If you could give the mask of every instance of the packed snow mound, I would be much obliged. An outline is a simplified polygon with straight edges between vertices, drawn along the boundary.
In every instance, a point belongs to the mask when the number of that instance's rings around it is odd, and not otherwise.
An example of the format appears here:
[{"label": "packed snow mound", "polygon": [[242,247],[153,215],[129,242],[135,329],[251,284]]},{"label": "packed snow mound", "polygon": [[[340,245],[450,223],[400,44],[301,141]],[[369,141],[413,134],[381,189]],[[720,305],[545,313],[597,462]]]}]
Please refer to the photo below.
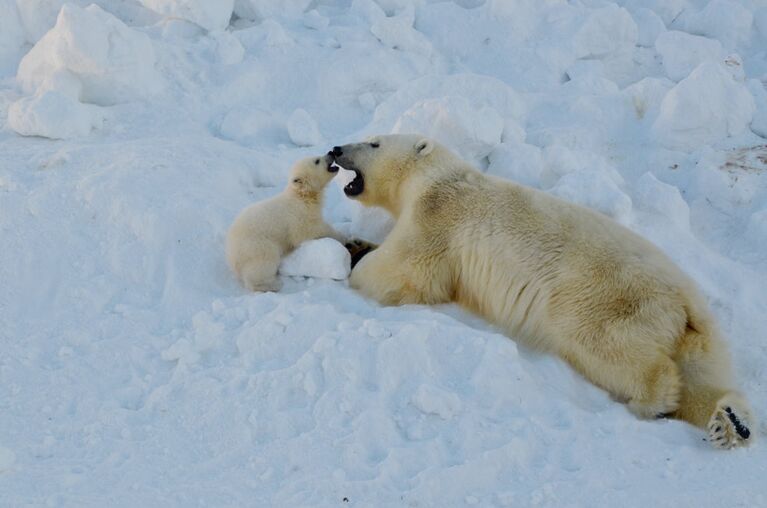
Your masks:
[{"label": "packed snow mound", "polygon": [[306,241],[282,260],[279,269],[280,274],[290,276],[297,276],[341,280],[347,279],[351,271],[351,256],[347,249],[339,242],[331,238],[322,238],[314,240]]},{"label": "packed snow mound", "polygon": [[541,187],[540,176],[544,165],[542,151],[539,147],[522,142],[517,141],[505,142],[495,147],[488,157],[489,163],[486,173],[508,179],[521,184],[533,187]]},{"label": "packed snow mound", "polygon": [[425,36],[414,28],[415,16],[415,12],[412,5],[404,9],[399,14],[390,17],[382,16],[377,18],[372,24],[370,29],[372,34],[383,44],[388,47],[394,49],[408,51],[427,56],[431,55],[433,49],[431,44]]},{"label": "packed snow mound", "polygon": [[682,17],[682,25],[686,31],[704,35],[718,39],[729,50],[734,50],[738,45],[749,43],[754,19],[753,13],[736,0],[710,0],[702,10]]},{"label": "packed snow mound", "polygon": [[638,38],[638,28],[630,13],[626,9],[613,4],[592,11],[575,35],[573,42],[577,58],[601,58],[616,53],[628,52],[636,45]]},{"label": "packed snow mound", "polygon": [[690,7],[689,0],[625,0],[623,3],[624,7],[633,13],[640,9],[645,8],[653,12],[660,17],[666,26],[670,26],[685,9]]},{"label": "packed snow mound", "polygon": [[19,134],[26,136],[39,136],[54,139],[63,139],[86,136],[90,133],[92,129],[101,127],[104,119],[103,109],[93,105],[81,103],[70,96],[59,91],[53,90],[21,99],[10,106],[8,116],[8,125]]},{"label": "packed snow mound", "polygon": [[662,33],[666,31],[666,27],[662,19],[652,10],[645,8],[639,8],[632,13],[634,21],[637,23],[638,30],[637,45],[644,47],[650,47],[654,46],[658,36]]},{"label": "packed snow mound", "polygon": [[11,74],[20,57],[21,49],[25,42],[25,35],[21,25],[18,9],[14,0],[0,0],[0,77]]},{"label": "packed snow mound", "polygon": [[161,79],[154,67],[155,57],[152,43],[146,34],[130,28],[121,21],[94,4],[84,9],[67,3],[61,9],[55,25],[30,51],[20,62],[17,79],[26,93],[33,94],[52,75],[63,70],[69,71],[83,84],[79,99],[83,102],[106,106],[142,98],[158,92],[161,87]]},{"label": "packed snow mound", "polygon": [[667,76],[674,81],[680,81],[686,77],[701,63],[707,61],[722,61],[725,56],[720,42],[714,39],[693,35],[679,31],[669,31],[659,35],[655,42],[655,47],[662,60],[663,66]]},{"label": "packed snow mound", "polygon": [[315,120],[306,110],[299,108],[292,113],[287,122],[287,128],[290,139],[298,146],[315,146],[323,143],[324,139]]},{"label": "packed snow mound", "polygon": [[624,89],[623,93],[630,98],[636,114],[637,119],[641,120],[646,118],[651,119],[657,118],[662,102],[666,95],[675,85],[675,83],[665,78],[656,78],[648,77]]},{"label": "packed snow mound", "polygon": [[639,178],[634,187],[635,203],[637,207],[649,212],[659,214],[665,220],[683,230],[689,230],[690,224],[690,211],[688,205],[676,187],[660,181],[651,173],[647,172]]},{"label": "packed snow mound", "polygon": [[54,26],[57,17],[66,0],[15,0],[18,7],[22,25],[26,35],[27,43],[34,44],[38,41]]},{"label": "packed snow mound", "polygon": [[447,76],[428,75],[412,81],[402,86],[376,107],[370,130],[377,132],[386,132],[391,130],[404,113],[418,104],[437,98],[450,97],[459,97],[468,102],[471,107],[480,110],[486,107],[491,108],[503,119],[509,118],[519,122],[524,122],[526,109],[523,99],[514,89],[496,78],[472,74],[455,74]]},{"label": "packed snow mound", "polygon": [[755,102],[745,85],[734,80],[731,74],[722,65],[711,62],[703,62],[691,74],[670,90],[663,100],[658,117],[653,126],[654,132],[660,143],[672,149],[687,151],[693,151],[703,145],[710,144],[741,133],[747,128],[755,112]]},{"label": "packed snow mound", "polygon": [[414,133],[433,138],[449,147],[463,157],[471,161],[478,161],[486,157],[501,140],[504,129],[504,121],[496,111],[486,105],[475,109],[466,98],[455,96],[448,96],[443,98],[423,101],[417,103],[401,115],[394,126],[392,132],[406,134]]},{"label": "packed snow mound", "polygon": [[170,17],[183,19],[194,23],[207,30],[222,30],[228,26],[233,12],[234,0],[141,0],[144,6],[160,14]]},{"label": "packed snow mound", "polygon": [[566,200],[598,211],[625,225],[629,224],[631,216],[632,204],[631,198],[619,188],[617,184],[607,175],[601,171],[585,169],[572,172],[563,176],[549,192],[554,195]]},{"label": "packed snow mound", "polygon": [[747,81],[747,86],[755,101],[756,107],[751,124],[751,130],[756,134],[767,139],[767,90],[762,82],[757,79],[751,79]]},{"label": "packed snow mound", "polygon": [[238,17],[251,20],[260,20],[277,17],[295,18],[302,14],[312,2],[311,0],[282,0],[278,1],[272,0],[235,0],[234,7],[234,12]]}]

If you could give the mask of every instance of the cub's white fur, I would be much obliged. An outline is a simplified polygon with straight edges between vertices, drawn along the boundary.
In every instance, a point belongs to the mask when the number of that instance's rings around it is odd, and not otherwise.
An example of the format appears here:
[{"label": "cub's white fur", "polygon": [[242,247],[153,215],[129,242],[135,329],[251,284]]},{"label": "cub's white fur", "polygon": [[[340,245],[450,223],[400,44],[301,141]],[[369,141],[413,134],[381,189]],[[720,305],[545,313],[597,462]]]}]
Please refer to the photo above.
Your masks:
[{"label": "cub's white fur", "polygon": [[304,241],[325,237],[331,237],[343,243],[345,238],[325,222],[322,216],[323,190],[335,173],[331,172],[330,155],[319,157],[310,157],[297,162],[292,169],[288,185],[283,192],[272,198],[252,205],[243,210],[235,220],[227,235],[226,253],[229,266],[247,288],[253,291],[278,291],[282,285],[277,273],[281,259]]}]

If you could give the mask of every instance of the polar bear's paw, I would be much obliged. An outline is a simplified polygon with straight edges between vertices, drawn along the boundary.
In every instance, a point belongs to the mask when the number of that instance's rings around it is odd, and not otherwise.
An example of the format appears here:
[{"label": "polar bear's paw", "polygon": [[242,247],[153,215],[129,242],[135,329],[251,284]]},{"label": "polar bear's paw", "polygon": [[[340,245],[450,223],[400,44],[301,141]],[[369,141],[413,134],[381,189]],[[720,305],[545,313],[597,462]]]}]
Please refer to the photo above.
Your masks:
[{"label": "polar bear's paw", "polygon": [[726,396],[717,403],[717,407],[708,424],[709,440],[714,447],[724,449],[728,449],[740,446],[746,446],[750,444],[751,432],[749,428],[749,423],[750,415],[748,410],[738,404],[738,400],[729,400],[730,396]]}]

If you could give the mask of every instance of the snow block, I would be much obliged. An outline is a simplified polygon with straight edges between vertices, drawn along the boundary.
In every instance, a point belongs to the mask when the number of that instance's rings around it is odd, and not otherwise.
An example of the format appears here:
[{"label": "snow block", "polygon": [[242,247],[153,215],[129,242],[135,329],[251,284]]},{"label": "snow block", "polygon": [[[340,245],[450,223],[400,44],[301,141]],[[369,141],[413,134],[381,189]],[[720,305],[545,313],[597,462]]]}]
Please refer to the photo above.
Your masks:
[{"label": "snow block", "polygon": [[455,96],[448,96],[443,98],[420,101],[402,114],[393,128],[393,133],[419,133],[437,140],[453,149],[463,157],[472,161],[478,161],[486,157],[501,140],[504,129],[504,120],[495,110],[487,106],[473,107],[466,98]]},{"label": "snow block", "polygon": [[601,58],[612,54],[619,53],[632,49],[637,43],[638,37],[638,28],[632,17],[627,10],[613,4],[591,12],[574,37],[573,43],[577,58]]},{"label": "snow block", "polygon": [[751,34],[754,18],[753,14],[739,2],[732,0],[711,0],[703,10],[685,17],[684,28],[689,32],[702,34],[719,40],[727,48],[731,50],[749,42]]},{"label": "snow block", "polygon": [[21,99],[12,104],[9,109],[8,118],[8,125],[17,133],[26,136],[40,136],[55,139],[65,139],[88,135],[93,128],[100,128],[103,122],[104,116],[102,110],[96,106],[80,103],[67,95],[58,91],[46,91],[41,94]]},{"label": "snow block", "polygon": [[704,145],[714,143],[727,137],[739,134],[745,130],[751,121],[755,111],[755,102],[745,85],[735,81],[730,73],[719,64],[710,62],[705,62],[700,65],[686,78],[680,82],[665,96],[661,105],[659,116],[653,125],[653,130],[660,143],[669,148],[684,151],[692,151]]},{"label": "snow block", "polygon": [[26,93],[35,93],[40,85],[56,72],[68,69],[83,85],[80,101],[101,105],[111,105],[144,97],[157,92],[161,87],[161,79],[154,67],[155,57],[151,41],[145,34],[127,27],[124,23],[94,4],[84,9],[68,3],[61,10],[54,28],[45,35],[20,62],[17,78]]},{"label": "snow block", "polygon": [[288,276],[299,276],[341,280],[347,279],[351,271],[351,256],[345,247],[337,241],[331,238],[314,239],[303,243],[294,251],[283,259],[279,269],[280,274]]},{"label": "snow block", "polygon": [[632,201],[617,185],[610,177],[601,171],[591,170],[579,170],[563,176],[549,192],[554,195],[566,200],[598,211],[610,217],[623,224],[629,223],[632,206]]},{"label": "snow block", "polygon": [[303,109],[296,109],[289,118],[287,124],[288,133],[292,142],[299,146],[315,146],[324,142],[324,139],[315,120],[308,112]]},{"label": "snow block", "polygon": [[723,47],[719,41],[678,31],[669,31],[658,36],[655,45],[656,50],[661,57],[666,74],[672,80],[679,81],[688,76],[697,66],[706,61],[720,61],[724,59]]},{"label": "snow block", "polygon": [[228,26],[233,12],[234,0],[141,0],[144,6],[156,12],[165,16],[179,18],[192,22],[207,30],[222,30]]},{"label": "snow block", "polygon": [[22,47],[25,42],[25,35],[21,25],[19,14],[14,0],[0,0],[0,76],[13,73],[14,68],[20,58]]},{"label": "snow block", "polygon": [[661,182],[651,173],[647,171],[637,182],[635,186],[635,194],[637,206],[646,210],[659,214],[681,229],[688,230],[690,226],[690,212],[689,207],[677,188],[671,185]]}]

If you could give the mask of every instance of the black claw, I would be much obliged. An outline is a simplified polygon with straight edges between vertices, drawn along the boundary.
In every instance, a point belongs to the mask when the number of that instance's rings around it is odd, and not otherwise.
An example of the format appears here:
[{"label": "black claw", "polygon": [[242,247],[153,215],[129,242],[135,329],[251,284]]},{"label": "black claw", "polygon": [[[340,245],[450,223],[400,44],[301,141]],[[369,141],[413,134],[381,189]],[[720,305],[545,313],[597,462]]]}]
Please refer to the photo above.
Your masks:
[{"label": "black claw", "polygon": [[744,425],[740,421],[728,406],[725,410],[737,433],[744,440],[750,438],[750,430]]}]

